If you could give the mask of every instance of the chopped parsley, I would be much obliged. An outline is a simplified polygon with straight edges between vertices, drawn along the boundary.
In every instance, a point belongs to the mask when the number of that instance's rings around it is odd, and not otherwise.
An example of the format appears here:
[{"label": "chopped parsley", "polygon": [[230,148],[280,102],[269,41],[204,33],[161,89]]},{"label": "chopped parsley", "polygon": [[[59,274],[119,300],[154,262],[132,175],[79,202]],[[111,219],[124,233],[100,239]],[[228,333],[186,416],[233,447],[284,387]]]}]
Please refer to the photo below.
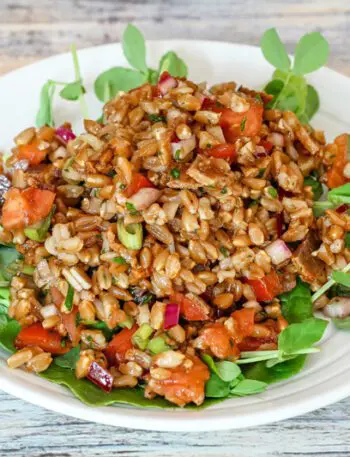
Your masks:
[{"label": "chopped parsley", "polygon": [[228,191],[226,187],[224,188],[219,192],[222,194],[227,194]]},{"label": "chopped parsley", "polygon": [[350,232],[347,232],[345,236],[345,246],[346,248],[350,248]]},{"label": "chopped parsley", "polygon": [[164,116],[156,114],[148,114],[148,116],[147,116],[150,121],[154,123],[159,122],[165,122],[166,120]]},{"label": "chopped parsley", "polygon": [[126,260],[123,257],[119,256],[114,258],[111,260],[115,263],[122,265],[126,264]]},{"label": "chopped parsley", "polygon": [[120,190],[123,190],[127,187],[125,183],[124,185],[123,183],[119,185]]},{"label": "chopped parsley", "polygon": [[179,149],[175,151],[175,160],[178,161],[180,160],[181,149]]},{"label": "chopped parsley", "polygon": [[131,215],[138,215],[139,213],[139,212],[131,202],[126,202],[125,205],[127,209]]},{"label": "chopped parsley", "polygon": [[266,170],[266,168],[260,168],[257,176],[258,178],[262,178],[263,177]]},{"label": "chopped parsley", "polygon": [[242,120],[240,124],[240,128],[241,132],[244,132],[246,124],[247,119],[246,115]]},{"label": "chopped parsley", "polygon": [[269,187],[268,190],[269,195],[273,198],[277,198],[278,197],[278,193],[276,189],[272,187]]},{"label": "chopped parsley", "polygon": [[221,253],[222,253],[224,257],[228,257],[229,256],[229,252],[228,249],[227,249],[223,246],[222,245],[219,249]]},{"label": "chopped parsley", "polygon": [[178,179],[180,176],[180,170],[177,168],[173,168],[170,172],[171,176],[175,179]]},{"label": "chopped parsley", "polygon": [[112,177],[112,178],[116,175],[116,171],[114,170],[109,170],[111,171],[107,172],[107,176]]}]

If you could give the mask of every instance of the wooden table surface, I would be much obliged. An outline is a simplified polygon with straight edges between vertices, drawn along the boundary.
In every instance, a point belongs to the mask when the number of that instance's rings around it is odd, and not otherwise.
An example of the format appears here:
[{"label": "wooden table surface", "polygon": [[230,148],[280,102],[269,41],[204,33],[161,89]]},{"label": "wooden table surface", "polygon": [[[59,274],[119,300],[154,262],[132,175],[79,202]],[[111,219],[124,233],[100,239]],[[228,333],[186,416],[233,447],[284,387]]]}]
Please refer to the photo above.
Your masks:
[{"label": "wooden table surface", "polygon": [[[0,74],[42,58],[67,50],[70,43],[75,42],[78,47],[87,47],[119,40],[125,26],[129,21],[140,27],[148,39],[179,38],[208,39],[257,44],[264,30],[273,26],[277,27],[290,52],[301,35],[312,30],[319,30],[327,37],[331,48],[329,66],[350,76],[350,0],[150,0],[0,0]],[[0,456],[39,457],[79,457],[123,455],[129,457],[146,456],[172,457],[181,453],[187,456],[233,456],[237,457],[274,456],[322,456],[343,457],[350,455],[350,399],[304,416],[263,427],[234,431],[188,434],[145,432],[114,428],[81,421],[47,411],[0,392]]]}]

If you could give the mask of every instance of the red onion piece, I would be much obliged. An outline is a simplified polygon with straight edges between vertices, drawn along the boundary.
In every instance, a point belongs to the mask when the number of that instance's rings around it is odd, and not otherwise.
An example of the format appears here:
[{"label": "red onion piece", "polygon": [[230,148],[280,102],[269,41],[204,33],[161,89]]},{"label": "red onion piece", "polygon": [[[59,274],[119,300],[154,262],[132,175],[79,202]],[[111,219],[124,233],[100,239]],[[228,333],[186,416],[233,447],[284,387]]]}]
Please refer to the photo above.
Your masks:
[{"label": "red onion piece", "polygon": [[127,201],[133,204],[136,210],[142,210],[146,209],[150,206],[155,202],[157,201],[161,194],[161,193],[162,192],[157,189],[153,188],[149,188],[143,187]]},{"label": "red onion piece", "polygon": [[267,141],[269,142],[276,146],[281,147],[283,147],[285,143],[283,134],[276,132],[274,132],[269,135],[268,134]]},{"label": "red onion piece", "polygon": [[261,158],[261,157],[265,157],[269,155],[265,148],[263,146],[259,145],[257,145],[254,152],[255,156]]},{"label": "red onion piece", "polygon": [[342,214],[340,213],[344,213],[346,210],[347,212],[348,206],[347,204],[342,204],[342,205],[337,208],[336,207],[336,212]]},{"label": "red onion piece", "polygon": [[113,377],[109,372],[104,369],[96,362],[92,362],[89,368],[87,378],[99,387],[108,393],[111,392],[113,385]]},{"label": "red onion piece", "polygon": [[76,136],[71,129],[61,126],[55,130],[55,134],[66,144],[71,140],[73,140],[77,137]]},{"label": "red onion piece", "polygon": [[162,95],[166,95],[170,89],[177,87],[177,82],[175,78],[171,76],[168,72],[167,73],[166,71],[161,74],[158,82],[158,86],[157,86],[160,91]]},{"label": "red onion piece", "polygon": [[164,321],[164,329],[168,329],[178,324],[179,320],[180,311],[180,307],[178,304],[174,303],[170,303],[166,305]]},{"label": "red onion piece", "polygon": [[277,240],[273,242],[265,248],[266,253],[271,257],[272,262],[274,265],[278,265],[288,259],[292,256],[292,253],[286,244],[283,240],[277,239],[279,240]]}]

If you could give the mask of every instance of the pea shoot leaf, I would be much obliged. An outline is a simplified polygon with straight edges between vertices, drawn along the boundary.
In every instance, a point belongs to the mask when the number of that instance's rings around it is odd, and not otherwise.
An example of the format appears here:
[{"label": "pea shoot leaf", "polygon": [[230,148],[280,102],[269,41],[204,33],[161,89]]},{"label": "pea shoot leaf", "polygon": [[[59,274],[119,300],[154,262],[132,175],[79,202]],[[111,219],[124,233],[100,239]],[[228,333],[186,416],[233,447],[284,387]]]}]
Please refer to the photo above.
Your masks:
[{"label": "pea shoot leaf", "polygon": [[338,329],[346,330],[350,330],[350,317],[348,317],[343,319],[337,318],[335,318],[332,320],[335,325]]},{"label": "pea shoot leaf", "polygon": [[54,362],[57,366],[64,368],[68,368],[75,371],[76,365],[80,357],[80,346],[78,345],[65,354],[60,356],[55,357]]},{"label": "pea shoot leaf", "polygon": [[265,58],[268,62],[276,68],[285,71],[289,71],[291,63],[288,55],[284,45],[281,40],[275,28],[271,28],[264,33],[260,43],[261,48]]},{"label": "pea shoot leaf", "polygon": [[320,105],[320,101],[319,96],[315,88],[309,84],[307,86],[307,94],[305,108],[305,112],[304,112],[308,120],[310,120],[316,113],[319,109]]},{"label": "pea shoot leaf", "polygon": [[247,379],[242,379],[236,386],[230,390],[230,396],[244,396],[261,393],[265,391],[267,386],[267,383],[259,380]]},{"label": "pea shoot leaf", "polygon": [[54,125],[52,106],[53,98],[55,90],[55,84],[51,81],[47,81],[43,86],[40,93],[40,99],[39,110],[36,116],[36,126],[39,127],[45,126],[45,125],[53,127]]},{"label": "pea shoot leaf", "polygon": [[287,355],[290,354],[295,354],[299,351],[309,348],[314,344],[320,340],[328,324],[329,323],[325,320],[314,318],[309,318],[300,323],[294,323],[290,325],[280,333],[278,340],[278,349]]},{"label": "pea shoot leaf", "polygon": [[70,101],[74,101],[78,100],[80,96],[87,92],[86,91],[85,89],[82,85],[80,81],[74,81],[76,82],[69,83],[65,85],[63,89],[59,92],[59,94],[62,98]]},{"label": "pea shoot leaf", "polygon": [[173,51],[170,51],[163,55],[160,61],[159,68],[159,74],[167,70],[172,76],[177,77],[187,77],[188,71],[187,67],[183,60]]},{"label": "pea shoot leaf", "polygon": [[345,272],[339,271],[333,271],[332,274],[332,279],[337,283],[341,285],[346,287],[350,287],[350,274]]},{"label": "pea shoot leaf", "polygon": [[279,297],[281,302],[282,308],[282,314],[290,324],[302,322],[306,319],[313,317],[313,310],[311,298],[311,294],[310,287],[304,283],[298,278],[297,284],[293,290],[289,292],[283,294]]},{"label": "pea shoot leaf", "polygon": [[119,91],[123,91],[126,92],[143,84],[147,81],[147,76],[146,76],[138,71],[121,67],[113,67],[99,75],[94,84],[95,93],[99,100],[104,103],[116,96]]},{"label": "pea shoot leaf", "polygon": [[323,193],[322,185],[320,181],[316,180],[310,176],[309,176],[304,179],[304,187],[307,186],[311,186],[312,188],[314,199],[314,200],[318,200],[321,196]]},{"label": "pea shoot leaf", "polygon": [[130,65],[136,69],[146,74],[147,73],[146,56],[146,52],[145,41],[143,36],[139,29],[132,25],[133,24],[128,24],[124,32],[122,40],[122,45],[124,54]]},{"label": "pea shoot leaf", "polygon": [[329,54],[329,46],[327,40],[318,32],[311,32],[313,33],[306,34],[302,37],[297,44],[295,51],[295,56],[293,68],[293,73],[297,75],[301,75],[313,72],[325,65],[327,62]]}]

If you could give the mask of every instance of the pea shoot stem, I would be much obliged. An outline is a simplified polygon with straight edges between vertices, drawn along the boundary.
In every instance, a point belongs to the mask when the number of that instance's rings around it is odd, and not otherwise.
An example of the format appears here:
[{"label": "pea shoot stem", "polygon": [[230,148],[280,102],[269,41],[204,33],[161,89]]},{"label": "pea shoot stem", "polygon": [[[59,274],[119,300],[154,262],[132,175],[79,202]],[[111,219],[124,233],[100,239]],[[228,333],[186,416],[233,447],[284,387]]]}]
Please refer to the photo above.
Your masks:
[{"label": "pea shoot stem", "polygon": [[[324,284],[321,288],[312,295],[312,302],[314,302],[319,298],[329,289],[335,284],[336,284],[336,282],[332,277],[328,282]],[[350,271],[350,263],[342,270],[341,271],[345,273],[349,271]]]},{"label": "pea shoot stem", "polygon": [[[79,64],[78,60],[77,51],[75,44],[72,44],[71,47],[73,62],[75,74],[75,80],[81,82],[82,81]],[[88,109],[85,98],[83,92],[79,97],[79,101],[80,103],[83,116],[84,119],[88,118]]]}]

